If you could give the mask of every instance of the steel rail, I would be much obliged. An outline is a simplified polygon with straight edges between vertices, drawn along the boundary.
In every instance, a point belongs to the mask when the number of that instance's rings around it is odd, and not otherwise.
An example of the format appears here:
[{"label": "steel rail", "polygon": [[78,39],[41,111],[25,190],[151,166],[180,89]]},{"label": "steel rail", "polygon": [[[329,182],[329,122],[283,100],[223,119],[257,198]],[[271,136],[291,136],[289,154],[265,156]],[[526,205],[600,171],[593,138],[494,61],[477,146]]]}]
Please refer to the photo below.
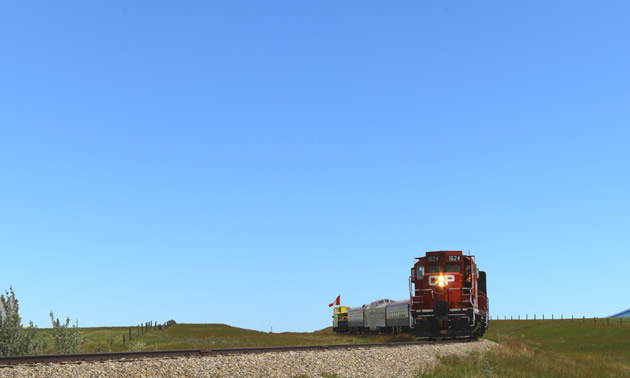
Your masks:
[{"label": "steel rail", "polygon": [[154,351],[120,352],[111,352],[76,354],[70,354],[19,356],[0,357],[0,368],[26,364],[53,363],[77,363],[87,361],[105,361],[109,360],[130,361],[147,358],[168,358],[192,356],[212,356],[238,354],[280,352],[297,351],[308,351],[365,348],[386,347],[396,347],[416,345],[426,345],[452,343],[457,343],[471,340],[454,339],[456,340],[432,340],[409,342],[375,343],[371,344],[343,344],[321,345],[262,347],[242,347],[236,348],[202,349],[166,350]]}]

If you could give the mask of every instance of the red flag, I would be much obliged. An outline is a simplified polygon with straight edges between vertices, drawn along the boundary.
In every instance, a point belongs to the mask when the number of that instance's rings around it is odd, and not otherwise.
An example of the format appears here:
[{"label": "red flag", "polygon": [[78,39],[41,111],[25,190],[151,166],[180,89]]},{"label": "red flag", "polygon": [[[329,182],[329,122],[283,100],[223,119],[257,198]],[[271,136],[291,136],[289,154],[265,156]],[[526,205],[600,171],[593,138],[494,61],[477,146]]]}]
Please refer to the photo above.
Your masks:
[{"label": "red flag", "polygon": [[329,307],[331,307],[335,305],[340,305],[340,294],[336,299],[336,300],[329,304]]}]

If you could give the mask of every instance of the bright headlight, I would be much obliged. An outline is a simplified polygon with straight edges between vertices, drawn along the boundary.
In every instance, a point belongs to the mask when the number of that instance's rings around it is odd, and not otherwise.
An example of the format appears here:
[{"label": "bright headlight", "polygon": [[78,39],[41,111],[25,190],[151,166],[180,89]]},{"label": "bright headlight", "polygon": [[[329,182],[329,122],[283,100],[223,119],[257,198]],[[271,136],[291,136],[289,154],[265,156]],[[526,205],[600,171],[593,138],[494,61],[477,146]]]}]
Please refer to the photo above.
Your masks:
[{"label": "bright headlight", "polygon": [[444,276],[440,275],[438,278],[438,286],[440,287],[444,287],[445,283],[445,281]]}]

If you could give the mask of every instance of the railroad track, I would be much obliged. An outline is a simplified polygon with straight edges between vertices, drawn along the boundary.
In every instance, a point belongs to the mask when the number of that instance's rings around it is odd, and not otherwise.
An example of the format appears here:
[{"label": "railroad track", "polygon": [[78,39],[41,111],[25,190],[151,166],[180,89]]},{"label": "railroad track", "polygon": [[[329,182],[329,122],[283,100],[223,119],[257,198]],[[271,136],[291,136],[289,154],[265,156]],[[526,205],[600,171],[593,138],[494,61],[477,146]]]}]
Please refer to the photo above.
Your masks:
[{"label": "railroad track", "polygon": [[217,349],[196,349],[174,350],[129,352],[117,352],[73,354],[0,357],[0,368],[24,364],[55,363],[77,363],[87,361],[105,361],[109,360],[128,361],[149,358],[163,358],[228,355],[235,354],[262,353],[277,352],[300,351],[309,351],[343,349],[385,347],[397,347],[413,345],[424,345],[469,342],[471,340],[443,340],[437,341],[432,341],[400,342],[394,343],[318,345],[300,346],[261,347],[225,348]]}]

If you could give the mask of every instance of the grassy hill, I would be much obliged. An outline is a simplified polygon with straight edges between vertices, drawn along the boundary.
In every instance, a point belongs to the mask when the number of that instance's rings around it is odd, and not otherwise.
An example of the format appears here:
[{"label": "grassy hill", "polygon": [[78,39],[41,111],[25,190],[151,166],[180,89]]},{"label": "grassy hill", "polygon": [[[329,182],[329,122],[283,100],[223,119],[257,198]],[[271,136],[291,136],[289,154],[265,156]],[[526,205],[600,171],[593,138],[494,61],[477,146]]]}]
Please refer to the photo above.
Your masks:
[{"label": "grassy hill", "polygon": [[474,377],[503,376],[526,377],[615,377],[630,376],[630,318],[624,318],[621,325],[618,319],[610,319],[608,324],[605,319],[598,319],[596,323],[591,320],[540,321],[492,321],[485,338],[499,343],[501,347],[495,352],[482,355],[475,354],[465,358],[445,358],[442,365],[431,373],[423,375],[429,377],[446,377],[461,376]]},{"label": "grassy hill", "polygon": [[[161,330],[153,330],[144,333],[140,332],[137,327],[132,327],[131,340],[129,342],[129,327],[81,328],[81,335],[85,338],[84,351],[89,352],[131,351],[150,350],[185,349],[205,349],[220,348],[266,346],[322,345],[327,344],[356,344],[380,342],[409,341],[415,340],[414,336],[406,335],[392,336],[338,335],[333,332],[331,327],[311,333],[269,333],[237,328],[222,324],[176,324]],[[125,345],[123,345],[123,335],[125,335]],[[50,330],[41,330],[42,333]]]}]

